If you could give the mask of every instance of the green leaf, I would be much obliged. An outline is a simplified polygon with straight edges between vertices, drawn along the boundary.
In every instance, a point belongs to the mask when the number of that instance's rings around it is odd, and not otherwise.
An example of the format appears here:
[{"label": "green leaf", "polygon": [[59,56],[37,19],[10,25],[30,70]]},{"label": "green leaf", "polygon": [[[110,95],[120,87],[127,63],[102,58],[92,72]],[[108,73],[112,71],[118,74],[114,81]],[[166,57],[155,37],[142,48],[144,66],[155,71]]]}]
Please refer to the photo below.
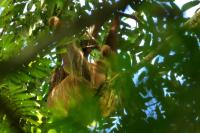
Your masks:
[{"label": "green leaf", "polygon": [[23,101],[20,103],[20,107],[26,108],[24,107],[26,107],[30,108],[31,106],[31,108],[35,106],[35,107],[39,107],[40,106],[37,102],[30,100],[25,100],[27,101]]},{"label": "green leaf", "polygon": [[16,98],[20,100],[26,100],[34,97],[36,95],[25,93],[20,94],[16,95]]},{"label": "green leaf", "polygon": [[183,12],[199,4],[200,2],[199,0],[198,1],[196,0],[195,1],[191,1],[183,5],[181,9]]},{"label": "green leaf", "polygon": [[16,95],[24,92],[28,89],[25,87],[18,86],[16,87],[12,87],[11,90],[13,95]]},{"label": "green leaf", "polygon": [[5,7],[12,1],[10,0],[1,0],[0,3],[0,7]]}]

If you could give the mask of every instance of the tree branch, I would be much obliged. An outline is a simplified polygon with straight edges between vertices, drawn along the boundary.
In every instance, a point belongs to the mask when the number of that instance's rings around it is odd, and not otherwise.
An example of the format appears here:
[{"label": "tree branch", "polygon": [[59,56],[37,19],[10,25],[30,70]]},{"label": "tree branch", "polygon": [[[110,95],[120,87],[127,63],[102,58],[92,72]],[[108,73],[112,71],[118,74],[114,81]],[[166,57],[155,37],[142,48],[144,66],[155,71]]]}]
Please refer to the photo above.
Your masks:
[{"label": "tree branch", "polygon": [[97,24],[103,22],[104,22],[109,18],[111,14],[119,10],[123,10],[132,0],[122,0],[112,5],[108,4],[105,4],[103,8],[98,10],[93,11],[92,15],[84,15],[79,18],[77,18],[74,22],[69,24],[70,25],[63,25],[63,27],[57,30],[52,34],[48,33],[41,33],[44,34],[40,36],[33,44],[28,46],[21,51],[18,55],[16,55],[5,61],[0,62],[0,74],[1,78],[8,74],[13,72],[17,70],[23,66],[21,65],[26,65],[31,61],[40,53],[44,52],[44,50],[48,47],[50,47],[55,46],[56,42],[60,41],[62,39],[67,36],[72,36],[75,34],[79,33],[84,28],[93,24]]},{"label": "tree branch", "polygon": [[121,12],[116,12],[121,16],[125,16],[123,17],[134,19],[136,22],[141,23],[141,21],[133,14],[128,14]]}]

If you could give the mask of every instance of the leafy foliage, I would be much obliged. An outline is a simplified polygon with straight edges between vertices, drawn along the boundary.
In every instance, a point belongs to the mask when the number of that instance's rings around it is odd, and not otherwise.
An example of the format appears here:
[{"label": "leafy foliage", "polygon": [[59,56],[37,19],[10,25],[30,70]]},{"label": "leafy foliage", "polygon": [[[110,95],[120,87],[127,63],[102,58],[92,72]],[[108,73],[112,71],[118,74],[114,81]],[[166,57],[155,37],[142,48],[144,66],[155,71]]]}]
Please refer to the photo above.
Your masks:
[{"label": "leafy foliage", "polygon": [[[192,1],[183,5],[181,9],[174,3],[174,0],[127,0],[126,7],[116,6],[115,0],[104,1],[104,2],[88,0],[82,3],[77,0],[58,0],[54,1],[46,0],[0,0],[0,7],[0,101],[1,105],[0,112],[0,132],[69,132],[159,132],[192,132],[196,133],[200,131],[199,120],[200,115],[199,102],[200,104],[199,94],[200,68],[199,70],[200,59],[199,30],[194,28],[187,28],[200,25],[197,20],[195,25],[185,25],[189,19],[184,17],[184,12],[189,9],[199,4],[199,1]],[[55,117],[47,107],[46,102],[50,87],[49,82],[54,69],[62,63],[59,59],[58,55],[66,51],[58,50],[60,46],[67,45],[73,40],[80,42],[83,38],[88,26],[98,23],[103,23],[96,41],[99,46],[103,44],[108,33],[110,24],[114,12],[120,14],[120,28],[118,34],[118,51],[115,57],[109,59],[111,73],[109,85],[120,97],[120,104],[115,111],[108,117],[104,118],[100,116],[93,118],[93,115],[88,113],[87,110],[93,110],[94,102],[89,102],[80,107],[80,114],[76,113],[77,110],[71,110],[69,117]],[[48,19],[53,16],[58,16],[66,23],[66,27],[58,32],[48,25]],[[100,58],[98,52],[94,51],[90,56],[93,59]],[[84,20],[79,23],[79,19]],[[70,29],[70,32],[64,29]]]}]

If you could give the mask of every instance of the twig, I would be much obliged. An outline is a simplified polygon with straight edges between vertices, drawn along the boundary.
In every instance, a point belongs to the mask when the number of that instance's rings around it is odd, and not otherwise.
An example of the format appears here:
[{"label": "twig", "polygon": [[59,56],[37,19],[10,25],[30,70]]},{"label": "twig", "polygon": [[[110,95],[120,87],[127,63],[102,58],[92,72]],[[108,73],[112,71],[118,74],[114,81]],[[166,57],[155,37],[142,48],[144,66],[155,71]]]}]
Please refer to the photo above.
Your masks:
[{"label": "twig", "polygon": [[132,14],[128,14],[121,12],[116,12],[121,16],[123,16],[129,18],[134,19],[136,22],[141,23],[141,22],[136,16]]}]

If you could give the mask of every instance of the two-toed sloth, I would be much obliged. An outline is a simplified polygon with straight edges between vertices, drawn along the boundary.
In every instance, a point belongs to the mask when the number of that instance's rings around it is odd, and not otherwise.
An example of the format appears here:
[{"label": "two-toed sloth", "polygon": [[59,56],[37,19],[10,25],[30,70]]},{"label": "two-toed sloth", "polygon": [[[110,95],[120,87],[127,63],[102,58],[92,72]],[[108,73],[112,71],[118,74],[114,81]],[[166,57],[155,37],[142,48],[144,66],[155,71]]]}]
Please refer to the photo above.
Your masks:
[{"label": "two-toed sloth", "polygon": [[[103,116],[108,116],[115,108],[110,106],[106,108],[106,101],[113,97],[110,90],[109,91],[105,91],[108,70],[109,66],[106,59],[113,55],[113,54],[116,49],[116,44],[104,45],[100,49],[103,58],[93,63],[88,62],[84,55],[83,51],[78,47],[76,43],[71,43],[66,46],[66,53],[61,54],[63,64],[62,66],[64,70],[67,75],[61,82],[54,86],[49,94],[47,101],[50,108],[56,110],[65,115],[67,115],[69,110],[72,108],[76,108],[77,106],[81,106],[82,102],[86,99],[90,99],[96,96],[100,98],[96,102],[98,105]],[[116,26],[119,23],[113,22],[110,31],[106,40],[106,42],[111,43],[116,43]],[[52,20],[49,22],[56,25],[61,23],[54,17],[55,22]],[[109,103],[113,103],[111,102],[109,101]]]},{"label": "two-toed sloth", "polygon": [[[67,47],[67,53],[62,55],[63,59],[63,65],[64,71],[69,74],[59,83],[53,88],[48,97],[48,106],[55,109],[56,108],[61,111],[65,111],[62,113],[67,113],[68,109],[70,109],[70,106],[74,106],[75,104],[79,105],[84,99],[87,94],[87,98],[92,97],[94,97],[104,84],[106,80],[107,71],[108,67],[104,61],[104,59],[99,60],[94,63],[89,63],[85,58],[83,55],[82,51],[76,47],[76,44],[69,44]],[[108,56],[110,55],[109,50],[111,53],[111,50],[109,46],[103,46],[102,50],[102,54]],[[107,112],[105,115],[102,110],[103,116],[107,116]]]}]

